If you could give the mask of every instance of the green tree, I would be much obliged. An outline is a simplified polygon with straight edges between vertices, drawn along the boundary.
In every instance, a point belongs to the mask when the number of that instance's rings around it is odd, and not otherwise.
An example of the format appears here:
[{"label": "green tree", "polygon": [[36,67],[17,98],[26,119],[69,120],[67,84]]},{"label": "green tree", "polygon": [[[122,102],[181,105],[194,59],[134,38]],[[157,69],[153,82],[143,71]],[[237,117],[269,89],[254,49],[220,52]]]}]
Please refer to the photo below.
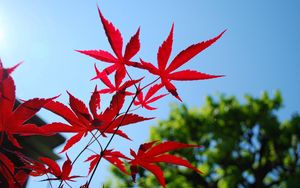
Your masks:
[{"label": "green tree", "polygon": [[[236,97],[232,97],[220,96],[217,101],[211,97],[207,97],[204,106],[201,108],[188,109],[186,105],[176,106],[172,106],[171,113],[168,119],[160,122],[157,126],[151,128],[150,140],[174,140],[182,142],[203,145],[203,149],[178,151],[176,154],[183,156],[190,161],[195,161],[194,165],[204,172],[204,175],[200,175],[188,169],[168,165],[163,166],[167,187],[174,188],[184,187],[185,188],[220,187],[224,188],[241,187],[300,187],[300,163],[299,159],[300,153],[300,117],[297,113],[289,119],[281,122],[278,117],[278,111],[282,106],[282,98],[280,93],[276,92],[273,98],[270,98],[267,93],[263,93],[260,98],[256,98],[249,96],[245,96],[246,102],[244,103],[239,102]],[[140,177],[137,181],[136,185],[140,187],[160,187],[153,175],[141,169],[139,173]],[[130,177],[125,176],[116,169],[112,167],[112,171],[115,177],[113,187],[133,187]],[[113,182],[108,182],[106,186],[111,187]]]}]

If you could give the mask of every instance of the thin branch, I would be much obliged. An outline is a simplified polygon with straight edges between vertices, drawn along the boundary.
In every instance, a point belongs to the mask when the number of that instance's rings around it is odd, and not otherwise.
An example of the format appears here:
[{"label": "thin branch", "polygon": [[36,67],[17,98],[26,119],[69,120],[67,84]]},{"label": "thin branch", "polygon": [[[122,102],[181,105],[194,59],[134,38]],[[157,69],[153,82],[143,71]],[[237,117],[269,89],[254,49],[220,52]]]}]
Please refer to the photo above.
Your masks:
[{"label": "thin branch", "polygon": [[102,151],[100,154],[99,160],[98,160],[96,165],[88,182],[88,186],[89,186],[97,169],[98,165],[99,165],[103,155],[103,153],[104,151],[105,152],[112,141],[117,132],[122,124],[131,107],[132,106],[135,99],[139,93],[139,91],[137,91],[134,96],[129,105],[126,111],[124,116],[122,118],[119,124],[115,130],[111,137],[106,145],[103,152]]}]

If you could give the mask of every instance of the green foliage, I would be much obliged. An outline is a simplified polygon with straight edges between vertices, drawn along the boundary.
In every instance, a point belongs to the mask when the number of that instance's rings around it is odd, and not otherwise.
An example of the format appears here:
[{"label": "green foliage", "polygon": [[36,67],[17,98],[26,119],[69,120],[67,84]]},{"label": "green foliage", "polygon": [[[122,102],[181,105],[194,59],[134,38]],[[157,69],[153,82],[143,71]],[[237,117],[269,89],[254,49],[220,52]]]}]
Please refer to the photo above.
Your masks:
[{"label": "green foliage", "polygon": [[[278,119],[277,111],[282,107],[282,98],[280,93],[276,92],[273,98],[270,98],[267,93],[263,93],[260,98],[255,98],[249,95],[245,96],[246,102],[241,104],[235,97],[220,96],[217,101],[211,97],[207,97],[204,106],[198,109],[189,109],[184,105],[179,106],[173,105],[168,119],[160,122],[157,126],[151,128],[150,140],[174,140],[185,143],[203,145],[203,149],[193,149],[175,152],[191,161],[194,161],[194,165],[204,172],[204,175],[197,174],[191,170],[168,165],[163,165],[165,180],[166,178],[167,187],[174,188],[182,187],[187,188],[218,187],[222,188],[241,187],[300,187],[300,163],[299,159],[300,153],[300,116],[296,114],[289,119],[282,122]],[[145,171],[141,170],[139,174],[141,178],[138,179],[136,184],[140,187],[159,187],[154,177]],[[114,181],[116,187],[132,187],[131,178],[126,177],[115,169],[113,169],[113,173],[117,177]]]}]

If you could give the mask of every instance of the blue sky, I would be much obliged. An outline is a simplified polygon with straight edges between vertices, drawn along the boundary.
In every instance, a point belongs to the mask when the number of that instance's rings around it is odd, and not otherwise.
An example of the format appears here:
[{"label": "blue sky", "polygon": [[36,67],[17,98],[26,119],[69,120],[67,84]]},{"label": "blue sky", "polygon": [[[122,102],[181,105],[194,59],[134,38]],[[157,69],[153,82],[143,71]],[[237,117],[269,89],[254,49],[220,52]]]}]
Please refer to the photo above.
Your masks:
[{"label": "blue sky", "polygon": [[[209,48],[188,63],[183,67],[213,74],[225,74],[224,78],[186,83],[175,83],[184,102],[190,106],[202,106],[206,95],[216,95],[222,93],[229,95],[235,95],[241,99],[244,94],[260,95],[263,91],[267,91],[272,95],[276,89],[281,90],[284,100],[284,108],[280,113],[280,117],[284,120],[300,109],[300,88],[299,84],[300,62],[300,12],[300,2],[296,1],[285,2],[281,1],[205,1],[201,0],[181,1],[166,0],[162,1],[69,1],[11,1],[5,0],[0,2],[0,56],[5,66],[9,67],[20,61],[25,61],[13,75],[17,86],[17,96],[22,99],[28,99],[36,97],[51,97],[59,94],[63,94],[58,100],[67,104],[67,96],[65,90],[69,91],[77,97],[87,102],[91,91],[95,84],[101,86],[99,81],[88,81],[94,74],[93,64],[97,61],[74,51],[76,49],[103,49],[111,51],[98,16],[97,9],[97,3],[106,18],[114,23],[120,30],[126,43],[137,28],[141,26],[140,38],[141,42],[141,50],[137,57],[156,63],[156,53],[159,46],[168,34],[173,21],[175,25],[173,51],[171,58],[191,44],[214,37],[224,29],[228,29],[222,38]],[[134,142],[129,142],[119,138],[111,145],[116,148],[120,147],[124,150],[130,147],[136,149],[148,136],[148,129],[150,125],[155,125],[156,119],[150,122],[129,126],[126,130]],[[142,115],[160,118],[167,118],[169,110],[168,103],[177,102],[173,97],[167,97],[155,105],[160,107],[156,112],[139,111]],[[48,122],[62,120],[43,110],[39,115]],[[94,185],[99,185],[109,174],[99,171]],[[37,187],[47,186],[35,180],[30,183],[30,187]],[[83,171],[77,167],[73,173]],[[76,155],[76,148],[69,153]],[[106,65],[98,62],[98,67]],[[132,72],[134,76],[138,77],[138,73]],[[102,169],[107,168],[104,162]],[[102,99],[107,104],[108,100]]]}]

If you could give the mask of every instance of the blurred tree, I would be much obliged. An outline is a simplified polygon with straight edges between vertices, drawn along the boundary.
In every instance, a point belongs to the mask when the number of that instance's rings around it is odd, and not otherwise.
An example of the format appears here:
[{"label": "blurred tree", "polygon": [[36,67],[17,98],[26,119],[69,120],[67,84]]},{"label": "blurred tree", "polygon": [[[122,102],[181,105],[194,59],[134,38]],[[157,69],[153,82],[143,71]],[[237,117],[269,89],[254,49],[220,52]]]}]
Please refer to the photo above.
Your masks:
[{"label": "blurred tree", "polygon": [[[178,151],[177,154],[184,156],[190,161],[194,161],[194,165],[204,172],[204,175],[198,174],[191,170],[168,165],[163,166],[164,174],[168,188],[199,188],[206,187],[210,188],[219,187],[225,188],[240,187],[300,187],[300,116],[296,114],[284,122],[280,122],[277,112],[282,106],[282,100],[280,92],[276,92],[274,97],[270,98],[267,93],[263,93],[260,98],[256,98],[249,96],[245,96],[246,102],[241,104],[235,97],[220,96],[219,100],[215,100],[211,97],[207,97],[205,104],[201,109],[188,109],[185,105],[177,106],[172,106],[171,113],[168,120],[160,121],[158,126],[151,128],[150,140],[174,140],[186,143],[202,145],[205,147],[201,150],[190,150]],[[107,182],[105,187],[133,187],[132,181],[129,176],[125,176],[115,168],[111,168],[115,178],[113,181]],[[140,168],[139,176],[142,177],[137,180],[138,187],[159,187],[154,176]]]}]

